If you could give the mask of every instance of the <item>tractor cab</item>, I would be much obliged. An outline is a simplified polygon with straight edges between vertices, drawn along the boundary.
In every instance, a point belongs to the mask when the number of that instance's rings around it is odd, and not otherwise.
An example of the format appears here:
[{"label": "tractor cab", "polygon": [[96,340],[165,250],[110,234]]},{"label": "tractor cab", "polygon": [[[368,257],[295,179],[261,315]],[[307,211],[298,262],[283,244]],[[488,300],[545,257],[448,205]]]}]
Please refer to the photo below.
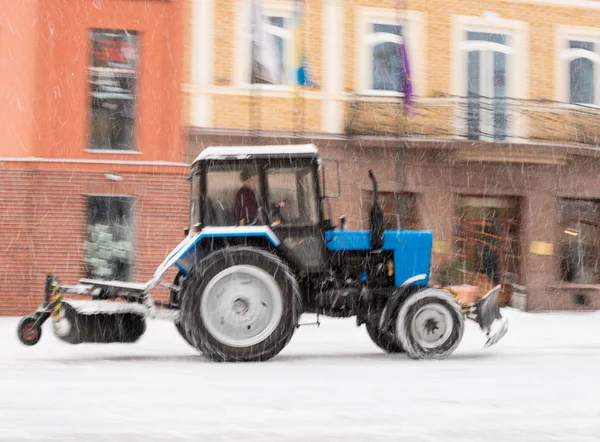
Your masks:
[{"label": "tractor cab", "polygon": [[[283,245],[281,249],[299,270],[314,271],[324,268],[326,259],[323,235],[323,218],[319,180],[319,168],[320,162],[315,145],[286,145],[281,146],[220,147],[216,148],[209,147],[202,151],[192,165],[191,180],[190,224],[197,231],[209,228],[230,228],[232,233],[226,240],[228,245],[236,245],[236,234],[241,242],[248,243],[248,229],[261,227],[272,231]],[[256,238],[255,242],[264,240]]]}]

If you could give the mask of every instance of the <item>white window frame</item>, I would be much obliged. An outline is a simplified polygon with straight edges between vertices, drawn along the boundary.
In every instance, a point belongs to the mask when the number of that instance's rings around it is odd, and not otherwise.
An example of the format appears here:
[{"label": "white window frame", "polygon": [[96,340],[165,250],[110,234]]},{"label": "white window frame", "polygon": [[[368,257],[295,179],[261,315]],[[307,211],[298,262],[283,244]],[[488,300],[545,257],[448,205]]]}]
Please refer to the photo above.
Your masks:
[{"label": "white window frame", "polygon": [[[468,71],[468,51],[474,49],[499,51],[511,56],[506,61],[506,97],[518,100],[528,98],[529,72],[529,29],[528,24],[522,21],[503,19],[494,14],[483,14],[483,17],[452,15],[452,45],[451,94],[459,97],[466,97],[468,93],[468,87],[466,79]],[[506,112],[508,121],[506,139],[497,141],[522,141],[527,137],[528,124],[523,115],[512,111],[510,101]],[[467,121],[465,109],[467,105],[466,98],[464,103],[456,103],[454,115],[454,125],[457,135],[467,134]],[[506,45],[491,42],[471,41],[467,40],[467,32],[479,32],[505,35],[507,39]],[[482,141],[496,141],[493,137],[482,137]],[[488,51],[487,55],[492,56]],[[518,124],[513,123],[518,120]]]},{"label": "white window frame", "polygon": [[[556,58],[556,81],[555,88],[557,101],[562,102],[564,107],[568,107],[585,106],[595,108],[600,108],[600,28],[575,27],[567,26],[557,26],[556,45],[557,51]],[[577,58],[584,58],[588,59],[594,63],[595,71],[595,89],[594,104],[581,103],[583,104],[570,103],[570,62]],[[579,41],[595,43],[599,52],[594,53],[581,49],[573,49],[569,47],[570,41]]]},{"label": "white window frame", "polygon": [[[287,61],[290,60],[294,50],[292,34],[290,30],[283,30],[277,26],[268,25],[267,30],[278,36],[288,40],[291,43],[284,45],[284,56],[283,79],[284,84],[251,84],[251,64],[252,60],[251,43],[251,0],[238,0],[236,3],[235,13],[236,17],[235,22],[238,30],[235,44],[233,68],[234,86],[245,89],[256,89],[288,92],[292,90],[290,74],[287,68]],[[283,17],[285,19],[289,19],[293,18],[294,12],[294,2],[263,1],[262,5],[264,12],[267,16]],[[305,21],[304,25],[306,28],[307,24]]]},{"label": "white window frame", "polygon": [[413,84],[413,93],[418,96],[423,96],[426,89],[426,83],[422,64],[425,52],[425,36],[423,24],[423,14],[419,12],[410,10],[408,11],[383,8],[361,7],[355,7],[356,26],[355,35],[355,90],[360,95],[386,97],[403,97],[403,92],[376,90],[372,88],[372,48],[374,44],[386,42],[401,43],[403,39],[398,36],[386,35],[374,36],[372,30],[373,24],[398,25],[402,27],[403,37],[405,37],[411,72],[411,80]]}]

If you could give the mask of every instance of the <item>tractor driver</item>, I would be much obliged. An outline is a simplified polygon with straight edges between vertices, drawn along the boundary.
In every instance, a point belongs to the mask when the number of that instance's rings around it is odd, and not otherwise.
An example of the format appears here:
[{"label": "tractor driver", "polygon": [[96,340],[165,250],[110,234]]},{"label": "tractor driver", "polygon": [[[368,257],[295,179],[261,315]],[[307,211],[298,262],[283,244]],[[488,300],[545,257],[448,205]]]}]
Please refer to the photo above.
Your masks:
[{"label": "tractor driver", "polygon": [[258,202],[255,194],[256,182],[256,172],[246,166],[240,173],[240,178],[243,184],[236,194],[234,206],[234,212],[238,225],[246,225],[255,223],[258,215]]}]

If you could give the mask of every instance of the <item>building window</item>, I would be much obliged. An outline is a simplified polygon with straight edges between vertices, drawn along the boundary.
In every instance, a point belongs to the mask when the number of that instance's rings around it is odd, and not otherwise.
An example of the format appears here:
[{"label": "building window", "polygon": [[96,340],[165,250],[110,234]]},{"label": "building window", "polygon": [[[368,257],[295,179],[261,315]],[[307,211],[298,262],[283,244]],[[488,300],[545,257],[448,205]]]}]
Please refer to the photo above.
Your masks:
[{"label": "building window", "polygon": [[424,49],[423,45],[425,34],[423,14],[418,11],[356,6],[356,78],[356,89],[359,94],[382,97],[399,97],[403,95],[402,87],[405,74],[403,55],[400,45],[405,45],[415,95],[418,96],[425,86],[420,63],[420,57]]},{"label": "building window", "polygon": [[106,196],[89,196],[87,200],[88,210],[86,251],[87,249],[87,278],[128,281],[131,277],[132,261],[132,234],[131,211],[131,201],[130,197]]},{"label": "building window", "polygon": [[486,11],[480,16],[452,15],[452,50],[451,91],[452,95],[463,97],[458,105],[454,107],[454,123],[458,137],[491,142],[498,141],[518,141],[529,138],[529,121],[524,119],[520,107],[520,100],[529,99],[529,79],[530,73],[529,24],[516,20],[505,19],[496,14]]},{"label": "building window", "polygon": [[136,32],[121,30],[100,30],[96,29],[89,32],[91,55],[91,65],[89,71],[91,107],[90,111],[91,123],[90,150],[114,150],[118,151],[135,150],[134,141],[134,129],[136,94],[136,82],[138,63],[138,36]]},{"label": "building window", "polygon": [[[288,27],[288,18],[280,16],[268,16],[267,19],[266,33],[272,38],[276,48],[279,71],[282,74],[275,84],[282,85],[286,83],[287,76],[286,73],[286,65],[285,60],[290,49],[291,33]],[[248,79],[253,83],[266,83],[260,78],[252,78],[249,74]],[[250,75],[252,72],[250,69]]]},{"label": "building window", "polygon": [[466,41],[463,42],[462,49],[466,54],[466,61],[467,65],[465,82],[467,86],[467,138],[472,139],[483,139],[504,140],[507,136],[507,108],[506,104],[507,92],[507,65],[509,61],[510,48],[507,43],[507,34],[501,33],[466,32]]},{"label": "building window", "polygon": [[251,9],[251,2],[244,2],[241,10],[239,26],[242,31],[239,35],[239,50],[237,58],[239,62],[239,83],[244,86],[252,84],[260,84],[264,87],[271,88],[288,88],[290,83],[293,79],[287,63],[293,55],[293,37],[291,27],[293,23],[293,5],[266,3],[263,10],[264,16],[264,30],[276,48],[280,76],[274,84],[258,77],[252,78],[253,59],[252,54],[252,35],[253,29]]},{"label": "building window", "polygon": [[563,49],[562,58],[565,62],[568,69],[569,93],[569,102],[572,104],[578,104],[597,105],[600,101],[598,97],[598,91],[596,86],[598,74],[597,64],[600,60],[598,53],[599,45],[592,40],[570,39],[569,38],[567,48]]},{"label": "building window", "polygon": [[[379,192],[379,204],[383,212],[384,230],[417,230],[419,227],[419,221],[417,205],[417,196],[412,193]],[[363,222],[366,227],[369,223],[370,210],[372,206],[372,191],[366,191],[363,196]]]},{"label": "building window", "polygon": [[371,77],[369,82],[370,88],[376,91],[391,91],[400,92],[403,79],[405,75],[402,62],[400,46],[403,42],[402,36],[402,27],[396,25],[372,23],[370,32],[368,34],[366,40],[369,55]]},{"label": "building window", "polygon": [[561,228],[563,232],[561,248],[561,279],[566,282],[596,284],[600,282],[600,201],[594,200],[579,200],[565,199],[560,201]]}]

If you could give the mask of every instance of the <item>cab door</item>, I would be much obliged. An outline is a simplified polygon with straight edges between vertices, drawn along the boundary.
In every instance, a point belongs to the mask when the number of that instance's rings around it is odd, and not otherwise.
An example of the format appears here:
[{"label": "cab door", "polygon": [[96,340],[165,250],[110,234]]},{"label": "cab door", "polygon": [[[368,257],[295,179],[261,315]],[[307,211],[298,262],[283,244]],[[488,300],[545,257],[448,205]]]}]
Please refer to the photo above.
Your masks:
[{"label": "cab door", "polygon": [[265,195],[268,212],[268,222],[270,227],[281,240],[281,248],[286,257],[295,264],[299,270],[310,273],[321,271],[325,268],[327,253],[321,221],[322,217],[319,201],[319,191],[317,170],[314,161],[299,162],[282,162],[281,164],[271,163],[265,168]]}]

